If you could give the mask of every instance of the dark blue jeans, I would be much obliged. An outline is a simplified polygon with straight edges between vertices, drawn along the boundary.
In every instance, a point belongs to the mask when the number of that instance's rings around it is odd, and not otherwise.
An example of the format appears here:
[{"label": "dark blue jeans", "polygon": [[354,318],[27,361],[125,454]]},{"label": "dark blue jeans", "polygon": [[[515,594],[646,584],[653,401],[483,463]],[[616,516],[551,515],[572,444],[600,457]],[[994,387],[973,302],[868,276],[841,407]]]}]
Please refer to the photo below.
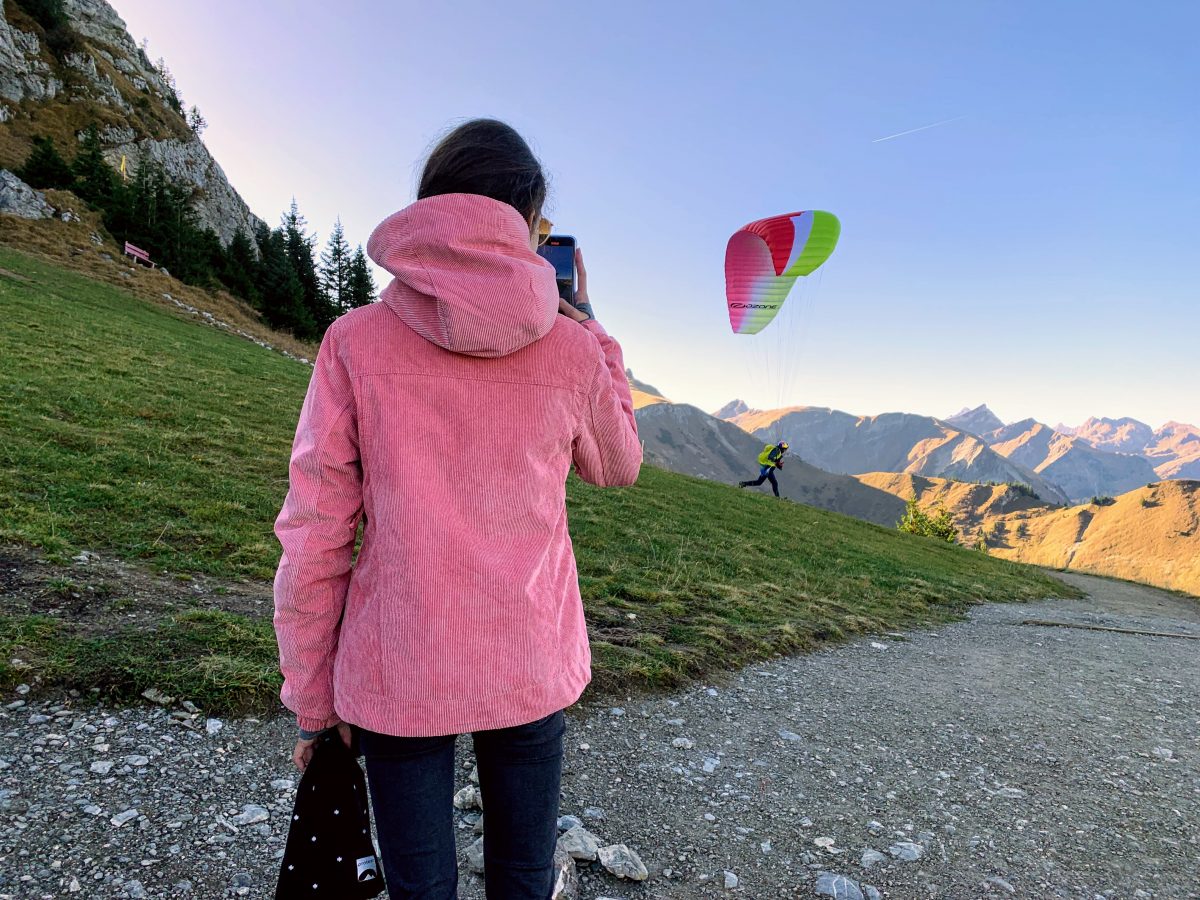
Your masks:
[{"label": "dark blue jeans", "polygon": [[764,481],[769,480],[775,496],[780,496],[779,487],[776,478],[774,468],[769,466],[762,466],[760,469],[760,476],[757,480],[740,482],[739,487],[760,486]]},{"label": "dark blue jeans", "polygon": [[[472,733],[485,811],[485,866],[486,896],[491,900],[547,900],[551,897],[566,718],[561,711],[540,720],[511,728]],[[452,800],[457,785],[454,758],[455,735],[426,738],[397,737],[359,730],[389,898],[393,900],[456,900],[458,873]]]}]

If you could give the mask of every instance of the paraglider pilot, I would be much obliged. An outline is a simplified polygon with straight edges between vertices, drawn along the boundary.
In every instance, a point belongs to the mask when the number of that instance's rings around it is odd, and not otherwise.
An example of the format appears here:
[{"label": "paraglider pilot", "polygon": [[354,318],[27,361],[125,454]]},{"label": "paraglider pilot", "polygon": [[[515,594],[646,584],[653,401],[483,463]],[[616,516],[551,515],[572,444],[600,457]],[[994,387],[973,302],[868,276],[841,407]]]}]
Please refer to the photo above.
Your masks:
[{"label": "paraglider pilot", "polygon": [[756,480],[739,482],[739,487],[760,486],[765,481],[769,481],[776,497],[780,496],[779,487],[775,475],[775,470],[783,468],[783,457],[789,447],[787,441],[781,441],[777,444],[767,444],[757,458],[760,465],[760,477]]}]

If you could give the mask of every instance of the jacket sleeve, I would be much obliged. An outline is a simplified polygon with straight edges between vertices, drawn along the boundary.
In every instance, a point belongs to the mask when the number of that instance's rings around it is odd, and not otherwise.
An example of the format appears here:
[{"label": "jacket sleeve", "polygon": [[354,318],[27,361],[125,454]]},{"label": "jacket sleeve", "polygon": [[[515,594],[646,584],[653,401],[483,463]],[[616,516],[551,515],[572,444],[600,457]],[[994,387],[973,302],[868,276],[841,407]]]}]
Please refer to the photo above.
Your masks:
[{"label": "jacket sleeve", "polygon": [[282,703],[296,714],[300,728],[315,731],[338,723],[333,703],[333,671],[357,530],[362,511],[362,481],[357,428],[357,412],[349,370],[338,343],[337,323],[328,329],[319,351],[298,423],[289,469],[290,488],[274,528],[283,550],[274,585],[274,621],[284,682],[281,692]]},{"label": "jacket sleeve", "polygon": [[585,322],[584,326],[596,339],[599,344],[596,365],[587,390],[580,427],[573,444],[573,460],[578,474],[585,481],[598,486],[629,486],[636,482],[642,460],[642,449],[638,436],[630,389],[624,370],[623,355],[619,344],[593,319]]}]

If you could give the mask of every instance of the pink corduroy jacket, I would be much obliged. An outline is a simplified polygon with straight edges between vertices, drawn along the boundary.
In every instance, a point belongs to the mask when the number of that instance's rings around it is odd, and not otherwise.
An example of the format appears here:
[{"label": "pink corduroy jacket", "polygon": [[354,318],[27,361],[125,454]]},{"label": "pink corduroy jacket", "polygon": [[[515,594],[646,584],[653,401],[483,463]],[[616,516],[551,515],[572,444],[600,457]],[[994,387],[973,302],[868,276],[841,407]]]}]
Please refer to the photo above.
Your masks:
[{"label": "pink corduroy jacket", "polygon": [[[536,720],[575,702],[591,678],[590,653],[565,505],[565,482],[573,464],[580,478],[601,486],[631,485],[638,475],[642,456],[620,347],[595,321],[580,324],[559,314],[553,268],[530,249],[528,226],[512,207],[485,197],[457,193],[418,201],[379,224],[367,244],[370,257],[395,276],[378,302],[339,317],[324,336],[300,416],[290,464],[290,490],[274,528],[284,550],[274,585],[276,630],[284,683],[280,697],[304,729],[315,730],[343,721],[395,736],[432,736],[508,727]],[[365,524],[358,560],[353,561],[356,531],[362,518]]]}]

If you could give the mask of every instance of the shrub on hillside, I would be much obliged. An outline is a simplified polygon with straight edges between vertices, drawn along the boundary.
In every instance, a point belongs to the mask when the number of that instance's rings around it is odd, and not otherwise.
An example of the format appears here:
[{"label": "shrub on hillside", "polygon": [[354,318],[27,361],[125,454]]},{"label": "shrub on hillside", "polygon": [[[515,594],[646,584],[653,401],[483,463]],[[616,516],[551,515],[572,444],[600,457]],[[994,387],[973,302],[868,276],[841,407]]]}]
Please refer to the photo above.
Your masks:
[{"label": "shrub on hillside", "polygon": [[934,505],[931,513],[920,508],[915,494],[907,501],[905,514],[897,524],[897,529],[904,533],[930,537],[950,543],[956,543],[958,536],[958,531],[948,510],[939,502]]},{"label": "shrub on hillside", "polygon": [[1019,495],[1028,497],[1035,500],[1041,500],[1040,495],[1028,483],[1014,481],[1006,483],[1012,490]]},{"label": "shrub on hillside", "polygon": [[977,533],[974,545],[974,549],[986,554],[988,551],[988,541],[990,536],[986,526],[981,526]]},{"label": "shrub on hillside", "polygon": [[1109,506],[1115,504],[1115,499],[1111,496],[1093,496],[1090,501],[1090,505],[1103,506]]},{"label": "shrub on hillside", "polygon": [[33,139],[34,147],[25,164],[16,170],[15,174],[32,187],[39,190],[52,189],[70,190],[74,187],[75,176],[71,167],[58,152],[50,138],[38,137]]}]

